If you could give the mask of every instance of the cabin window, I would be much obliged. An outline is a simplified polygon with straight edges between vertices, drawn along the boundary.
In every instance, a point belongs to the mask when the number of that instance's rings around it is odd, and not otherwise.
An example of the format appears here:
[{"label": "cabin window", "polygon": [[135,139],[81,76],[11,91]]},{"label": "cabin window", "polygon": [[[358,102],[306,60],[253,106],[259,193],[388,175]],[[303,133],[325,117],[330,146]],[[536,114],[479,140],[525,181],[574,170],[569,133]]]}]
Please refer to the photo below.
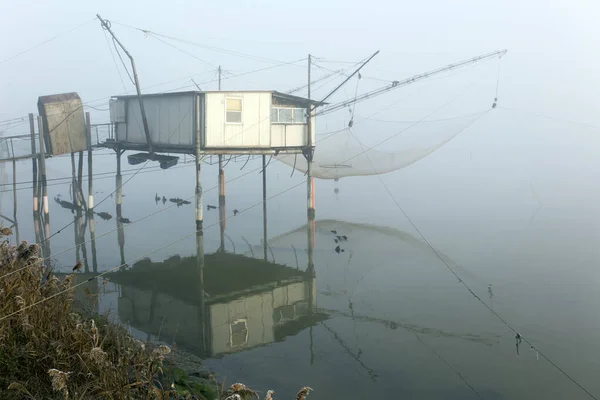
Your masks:
[{"label": "cabin window", "polygon": [[246,344],[248,340],[248,331],[247,322],[244,318],[239,320],[234,321],[230,325],[230,343],[231,347],[235,347],[242,346]]},{"label": "cabin window", "polygon": [[272,107],[271,112],[271,119],[272,123],[279,124],[306,124],[306,110],[303,108],[294,108]]},{"label": "cabin window", "polygon": [[243,106],[241,98],[226,98],[226,123],[238,123],[238,124],[242,123],[242,110]]},{"label": "cabin window", "polygon": [[281,123],[288,124],[293,122],[293,109],[284,108],[280,108],[282,109],[279,109],[278,122]]}]

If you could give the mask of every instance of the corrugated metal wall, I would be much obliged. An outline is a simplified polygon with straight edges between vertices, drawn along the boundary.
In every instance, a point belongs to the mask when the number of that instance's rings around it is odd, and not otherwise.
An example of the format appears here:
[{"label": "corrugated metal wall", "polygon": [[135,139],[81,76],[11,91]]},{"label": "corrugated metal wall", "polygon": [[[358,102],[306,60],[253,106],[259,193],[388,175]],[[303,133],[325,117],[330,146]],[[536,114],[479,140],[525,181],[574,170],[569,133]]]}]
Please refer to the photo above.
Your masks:
[{"label": "corrugated metal wall", "polygon": [[[158,96],[149,96],[143,98],[151,139],[154,145],[160,147],[189,147],[194,146],[195,108],[195,93],[183,93],[178,95]],[[124,100],[125,123],[117,123],[116,140],[139,144],[146,144],[146,141],[138,98],[128,98]],[[123,110],[118,103],[118,99],[111,108],[111,119],[119,121]]]},{"label": "corrugated metal wall", "polygon": [[[308,145],[306,125],[301,123],[279,124],[272,124],[271,120],[272,92],[208,92],[206,93],[183,93],[143,97],[152,142],[154,146],[164,148],[176,147],[195,148],[195,129],[200,129],[202,136],[202,145],[204,150],[223,149],[263,149],[292,147],[296,148]],[[115,139],[119,142],[126,142],[145,146],[146,142],[138,99],[132,98],[113,100],[110,105],[111,121],[116,123]],[[237,107],[241,107],[241,116],[227,121],[227,111],[228,98]],[[316,119],[312,120],[313,144],[316,138],[314,134]]]}]

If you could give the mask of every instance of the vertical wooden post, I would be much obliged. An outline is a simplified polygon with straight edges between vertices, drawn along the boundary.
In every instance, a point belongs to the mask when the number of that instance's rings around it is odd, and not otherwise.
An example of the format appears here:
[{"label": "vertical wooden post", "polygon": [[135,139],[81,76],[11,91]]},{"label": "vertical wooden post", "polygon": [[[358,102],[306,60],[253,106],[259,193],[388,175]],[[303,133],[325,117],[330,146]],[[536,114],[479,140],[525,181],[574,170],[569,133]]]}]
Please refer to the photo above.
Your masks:
[{"label": "vertical wooden post", "polygon": [[203,197],[201,181],[201,164],[202,160],[201,157],[202,153],[201,144],[201,138],[200,131],[196,131],[196,147],[195,151],[196,161],[196,186],[195,190],[196,200],[196,208],[195,212],[196,222],[196,230],[201,231],[203,227]]},{"label": "vertical wooden post", "polygon": [[122,152],[118,146],[116,151],[117,159],[117,167],[116,178],[115,182],[116,188],[115,187],[116,194],[115,198],[116,204],[116,220],[118,237],[118,241],[119,249],[120,253],[121,265],[125,264],[125,259],[124,248],[125,244],[124,233],[124,224],[122,221],[122,187],[121,164],[121,156]]},{"label": "vertical wooden post", "polygon": [[219,177],[218,175],[219,182],[219,206],[224,205],[225,203],[225,196],[226,192],[225,181],[225,175],[223,165],[222,155],[218,155],[219,165]]},{"label": "vertical wooden post", "polygon": [[89,217],[90,234],[91,240],[92,263],[93,272],[96,273],[98,272],[97,256],[96,243],[96,229],[94,215],[93,210],[92,212],[90,208]]},{"label": "vertical wooden post", "polygon": [[222,69],[220,65],[218,67],[218,90],[221,91],[221,83]]},{"label": "vertical wooden post", "polygon": [[73,224],[74,234],[76,254],[76,263],[80,261],[81,260],[80,255],[81,246],[79,236],[79,219],[78,214],[82,213],[80,208],[77,208],[77,213],[73,215]]},{"label": "vertical wooden post", "polygon": [[38,174],[37,167],[36,151],[35,136],[35,128],[34,117],[33,113],[29,113],[29,117],[31,140],[32,167],[32,171],[33,197],[33,210],[34,214],[38,212],[39,208],[38,198],[37,181]]},{"label": "vertical wooden post", "polygon": [[267,231],[267,194],[266,183],[267,185],[266,176],[266,155],[262,155],[262,179],[263,189],[262,193],[263,195],[263,242],[264,260],[266,261],[268,260],[267,249],[267,236],[268,238]]},{"label": "vertical wooden post", "polygon": [[[314,179],[312,176],[312,162],[314,151],[312,137],[312,105],[309,101],[307,119],[307,147],[306,151],[307,165],[307,212],[310,220],[315,218],[315,212],[313,199]],[[311,56],[309,53],[308,60],[308,97],[310,101],[311,94]]]},{"label": "vertical wooden post", "polygon": [[219,207],[220,229],[220,251],[223,252],[225,251],[225,240],[226,218],[227,220],[226,214],[225,179],[225,175],[223,165],[222,155],[218,155],[219,163],[219,184]]},{"label": "vertical wooden post", "polygon": [[75,153],[70,153],[71,160],[72,174],[72,182],[71,186],[72,190],[72,195],[73,203],[79,208],[81,204],[80,205],[79,197],[77,191],[77,179],[75,161]]},{"label": "vertical wooden post", "polygon": [[[16,169],[16,161],[14,158],[14,149],[13,152],[13,158],[12,162],[13,172],[13,196],[14,200],[13,209],[13,221],[15,229],[16,243],[19,244],[20,242],[19,233],[19,229],[17,213],[18,202],[17,195],[16,182],[17,178]],[[11,140],[11,148],[12,146],[12,138]]]},{"label": "vertical wooden post", "polygon": [[202,353],[208,353],[210,349],[208,343],[210,336],[207,331],[209,325],[207,316],[205,301],[205,293],[204,270],[205,264],[203,231],[201,229],[196,232],[197,259],[196,262],[196,267],[198,283],[198,297],[197,308],[198,330],[200,334],[200,345]]},{"label": "vertical wooden post", "polygon": [[47,189],[46,169],[45,156],[44,134],[43,123],[43,118],[40,116],[38,116],[39,145],[40,160],[41,176],[42,186],[43,204],[43,208],[46,224],[49,224],[49,209]]},{"label": "vertical wooden post", "polygon": [[[307,146],[305,156],[307,160],[307,223],[308,245],[308,271],[312,271],[311,276],[314,272],[313,255],[315,228],[315,212],[313,198],[314,181],[312,175],[313,144],[312,139],[312,103],[309,101],[307,116]],[[309,53],[308,60],[308,96],[309,100],[311,96],[311,70],[312,58]]]},{"label": "vertical wooden post", "polygon": [[121,164],[121,156],[122,152],[118,147],[117,150],[117,164],[116,185],[116,203],[119,207],[122,203],[122,185]]},{"label": "vertical wooden post", "polygon": [[98,13],[97,17],[105,29],[109,32],[116,42],[123,50],[130,60],[132,68],[133,76],[138,98],[145,136],[147,141],[149,153],[154,156],[154,152],[149,130],[147,119],[141,92],[139,80],[134,59],[128,51],[114,34],[111,29],[110,25],[105,19],[104,21]]},{"label": "vertical wooden post", "polygon": [[90,233],[92,229],[93,217],[94,199],[93,184],[93,167],[91,135],[91,124],[90,113],[86,111],[86,126],[87,140],[88,162],[88,166],[87,170],[88,174],[88,211],[92,221],[90,221]]},{"label": "vertical wooden post", "polygon": [[82,185],[83,163],[83,151],[79,151],[81,152],[78,152],[78,160],[77,181],[77,191],[79,199],[80,204],[85,204],[85,202],[82,190]]}]

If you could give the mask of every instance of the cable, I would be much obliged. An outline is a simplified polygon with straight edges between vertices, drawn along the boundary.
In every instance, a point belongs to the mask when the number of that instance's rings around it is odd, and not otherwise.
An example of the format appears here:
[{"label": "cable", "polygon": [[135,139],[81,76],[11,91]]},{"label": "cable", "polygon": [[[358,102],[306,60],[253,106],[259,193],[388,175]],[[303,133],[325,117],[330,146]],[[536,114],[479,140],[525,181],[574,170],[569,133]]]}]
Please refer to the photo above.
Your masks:
[{"label": "cable", "polygon": [[10,124],[14,122],[12,121],[19,122],[27,122],[27,120],[28,116],[24,116],[22,117],[18,117],[6,120],[0,121],[0,125],[2,125],[6,123]]},{"label": "cable", "polygon": [[144,29],[139,28],[124,24],[116,22],[113,23],[135,30],[139,31],[147,35],[153,35],[163,37],[168,39],[203,48],[227,54],[249,59],[266,62],[280,64],[286,64],[284,62],[277,60],[256,56],[232,50],[221,48],[214,46],[207,45],[189,40],[178,38],[174,36],[159,33]]},{"label": "cable", "polygon": [[92,19],[81,24],[65,32],[59,34],[35,45],[25,50],[11,56],[0,61],[0,64],[2,64],[39,47],[54,40],[71,32],[95,20],[95,18]]},{"label": "cable", "polygon": [[105,112],[110,111],[110,109],[109,108],[103,109],[95,107],[88,105],[86,106],[89,108],[91,108],[95,110]]},{"label": "cable", "polygon": [[[105,30],[103,30],[103,33],[112,58],[116,69],[123,87],[124,92],[127,93],[126,85],[125,84],[120,71],[118,67],[118,65],[111,46],[109,41]],[[110,98],[110,97],[111,96],[107,97]],[[95,101],[90,101],[93,102]]]},{"label": "cable", "polygon": [[[348,75],[347,75],[342,72],[338,72],[329,68],[327,68],[317,64],[318,63],[313,63],[317,68],[336,73],[341,76],[348,77]],[[363,78],[376,81],[387,83],[391,83],[394,81],[383,79],[367,76],[362,76]],[[362,61],[360,62],[355,64],[351,67],[348,68],[350,69],[354,66],[359,65]]]},{"label": "cable", "polygon": [[210,66],[214,68],[217,68],[217,66],[209,62],[199,58],[191,53],[190,53],[175,46],[161,39],[157,36],[151,32],[148,32],[150,37],[151,37],[187,55]]},{"label": "cable", "polygon": [[[249,71],[233,75],[223,77],[221,80],[230,79],[255,73],[265,71],[284,66],[289,65],[296,65],[296,63],[301,62],[306,60],[306,58],[286,63],[267,67]],[[196,86],[192,83],[191,85],[187,85],[172,89],[161,92],[159,94],[172,92]],[[200,81],[199,85],[216,82],[219,80],[217,79],[201,82]]]},{"label": "cable", "polygon": [[[57,182],[46,186],[48,187],[57,186],[71,183],[73,177],[64,177],[60,178],[48,179],[48,181],[59,181]],[[94,175],[94,180],[99,180],[111,178],[117,173],[115,172],[105,172]],[[148,167],[143,171],[138,173],[141,174],[157,172],[163,169],[158,166],[155,167]],[[183,164],[169,168],[171,170],[188,167],[192,164]],[[18,187],[16,191],[32,189],[33,186]],[[4,190],[0,190],[0,193],[8,193],[14,191],[11,189]],[[18,182],[17,185],[29,183],[33,183],[33,181],[29,181],[25,182]],[[1,184],[0,186],[12,186],[12,182],[8,184]],[[131,173],[122,173],[121,176],[127,176],[131,175]],[[134,169],[128,169],[123,172],[130,172],[135,171]],[[88,177],[88,175],[81,176],[84,178]]]},{"label": "cable", "polygon": [[[421,123],[434,122],[439,122],[459,119],[468,117],[480,114],[489,110],[490,109],[486,109],[486,110],[457,116],[437,119],[429,119],[421,121]],[[417,122],[414,120],[388,120],[372,118],[368,117],[365,117],[361,120],[368,120],[389,123],[412,123]]]},{"label": "cable", "polygon": [[[311,85],[331,77],[343,71],[344,70],[339,70],[331,73],[315,80],[311,81]],[[286,92],[287,94],[291,94],[299,91],[307,87],[308,85],[309,84],[305,84],[303,85],[293,89]]]},{"label": "cable", "polygon": [[413,331],[411,331],[422,345],[428,348],[432,352],[450,369],[461,379],[478,398],[483,400],[483,398],[475,388],[466,380],[461,373],[457,370],[445,359],[432,347],[424,343],[423,341],[417,333]]},{"label": "cable", "polygon": [[[475,82],[468,87],[452,99],[433,111],[433,112],[423,117],[421,121],[425,119],[454,101],[471,88],[476,82]],[[382,141],[374,146],[370,148],[371,149],[378,146],[383,143],[402,133],[408,129],[415,125],[420,121],[417,121],[416,123],[404,129]],[[353,159],[361,155],[369,150],[369,148],[361,152],[347,160],[344,163]],[[250,129],[263,121],[261,120],[254,125],[246,129]],[[241,134],[246,130],[242,130],[244,131],[239,132],[236,136]],[[134,175],[140,172],[138,169]],[[328,138],[334,135],[330,135]],[[196,197],[194,196],[188,198]],[[103,200],[102,201],[106,200],[106,198]],[[332,168],[328,169],[331,170]],[[72,223],[75,221],[71,222]],[[47,240],[50,238],[46,239]]]},{"label": "cable", "polygon": [[[148,160],[134,174],[125,182],[118,188],[99,202],[96,206],[100,205],[103,202],[115,193],[119,189],[121,188],[140,172],[142,168],[146,166],[150,160]],[[243,133],[248,130],[260,124],[264,121],[270,118],[270,115],[247,128],[242,130],[232,137],[221,143],[222,144],[226,143],[226,142],[235,138]],[[54,236],[78,220],[81,217],[77,217],[71,222],[66,225],[41,242],[42,243],[47,241]],[[183,118],[171,134],[172,135],[181,124]]]},{"label": "cable", "polygon": [[[97,207],[110,197],[130,181],[152,160],[148,159],[135,173],[120,186],[116,188],[113,192],[108,195],[98,203],[96,205]],[[54,236],[62,232],[62,230],[66,228],[77,221],[82,216],[78,216],[78,217],[57,231],[41,242],[42,243],[47,241]],[[181,125],[185,116],[179,121],[179,123],[173,130],[169,136],[169,139],[174,133]],[[140,131],[141,131],[141,127],[139,126],[139,122],[136,116],[136,122]],[[238,134],[239,136],[243,131]]]},{"label": "cable", "polygon": [[[213,227],[218,226],[225,220],[226,220],[232,217],[225,217],[225,218],[204,228],[201,228],[177,239],[163,246],[156,248],[145,254],[139,257],[132,259],[125,263],[116,266],[100,273],[68,288],[23,307],[18,310],[1,317],[0,318],[0,322],[22,312],[45,302],[77,288],[78,287],[123,267],[147,257],[150,255],[162,250],[190,237]],[[303,181],[286,189],[274,195],[267,198],[267,200],[271,200],[296,188],[296,187],[307,184]],[[263,204],[263,200],[262,200],[246,208],[239,211],[238,214],[241,214],[258,206]],[[2,276],[3,277],[9,274],[7,274]]]},{"label": "cable", "polygon": [[126,72],[130,80],[134,86],[136,85],[134,80],[125,64],[124,60],[123,59],[117,46],[116,40],[113,36],[112,39],[113,45],[118,56],[122,64],[122,65]]},{"label": "cable", "polygon": [[[516,336],[520,338],[545,359],[560,372],[594,400],[598,399],[593,395],[578,382],[552,360],[537,348],[529,341],[525,338],[505,319],[489,305],[478,296],[450,266],[446,260],[441,256],[437,250],[423,234],[412,220],[400,205],[388,187],[383,180],[380,174],[375,174],[390,197],[406,219],[424,242],[425,242],[434,254],[468,291],[476,299],[485,307],[500,321],[513,332]],[[471,126],[487,113],[486,112],[460,131],[459,133],[465,130]],[[365,150],[365,154],[374,171],[377,172],[373,164]]]},{"label": "cable", "polygon": [[534,112],[532,112],[515,108],[506,107],[502,106],[498,106],[497,108],[509,111],[519,112],[523,114],[537,117],[555,121],[564,123],[568,123],[580,126],[597,130],[600,130],[600,127],[598,126],[582,123],[571,120],[550,116]]},{"label": "cable", "polygon": [[[124,228],[163,212],[177,206],[174,202],[173,204],[152,213],[146,215],[130,223],[125,225]],[[92,242],[92,240],[90,239],[82,242],[74,247],[69,248],[54,254],[50,257],[41,259],[40,262],[46,261],[52,258],[65,253],[69,251],[74,250],[79,246]],[[236,177],[226,181],[226,183],[230,183],[242,178],[254,172],[259,171],[263,167],[258,167]],[[2,275],[0,279],[18,272],[31,267],[31,265],[29,265]],[[117,228],[110,231],[104,233],[100,235],[96,236],[94,240],[96,240],[115,232],[121,228]],[[218,184],[204,191],[204,193],[210,192],[218,188]],[[195,194],[183,200],[189,200],[196,197]]]},{"label": "cable", "polygon": [[[116,189],[95,205],[95,208],[101,204],[105,201],[120,189],[138,174],[151,160],[147,160],[134,174],[120,186],[116,188]],[[41,242],[41,244],[45,243],[53,237],[58,234],[81,218],[82,217],[77,217],[72,221],[55,232]]]},{"label": "cable", "polygon": [[[248,71],[227,77],[221,78],[224,80],[251,74],[265,71],[284,66],[291,65],[298,66],[297,63],[308,60],[307,58],[303,58],[298,60],[293,61],[254,70]],[[181,78],[156,84],[146,87],[142,88],[142,90],[174,82],[179,80],[188,79],[190,76]],[[91,100],[87,102],[83,103],[84,106],[101,101],[109,99],[116,96],[110,95],[112,96],[106,96]],[[192,84],[193,85],[187,85],[163,91],[156,94],[168,93],[196,86]],[[218,79],[214,79],[198,83],[201,85],[204,84],[213,83],[218,81]],[[121,79],[125,94],[128,94],[123,81],[121,77]],[[190,75],[193,77],[200,74]],[[208,72],[213,73],[213,70],[209,71],[205,71]],[[117,70],[120,76],[120,72],[117,67]],[[116,58],[115,60],[115,66],[116,64]],[[111,53],[112,55],[112,48]]]},{"label": "cable", "polygon": [[[434,110],[430,113],[401,130],[395,134],[383,140],[371,147],[365,150],[365,152],[381,145],[391,139],[401,134],[410,129],[416,125],[424,121],[428,118],[455,101],[461,96],[472,88],[479,81],[475,81],[460,92],[454,97]],[[337,131],[330,132],[332,133],[320,141],[321,143],[326,140],[344,131],[349,130],[349,128],[344,128]],[[404,99],[402,99],[378,111],[371,115],[375,115],[385,110],[398,103]],[[364,152],[360,152],[354,156],[344,162],[350,161],[362,155]],[[365,120],[364,117],[363,119],[354,124],[354,126],[361,122]]]}]

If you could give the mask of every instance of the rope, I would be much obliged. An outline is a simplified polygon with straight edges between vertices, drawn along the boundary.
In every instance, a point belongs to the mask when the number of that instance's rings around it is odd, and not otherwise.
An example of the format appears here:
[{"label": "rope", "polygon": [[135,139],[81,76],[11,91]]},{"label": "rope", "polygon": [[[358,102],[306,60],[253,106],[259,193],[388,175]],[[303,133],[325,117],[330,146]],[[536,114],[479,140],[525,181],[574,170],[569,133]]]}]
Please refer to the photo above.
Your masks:
[{"label": "rope", "polygon": [[[198,229],[163,246],[156,248],[145,254],[139,257],[132,259],[125,263],[116,266],[87,279],[66,289],[44,298],[13,312],[1,317],[0,318],[0,322],[22,312],[68,292],[86,284],[87,283],[125,266],[129,265],[159,251],[171,246],[179,242],[206,230],[221,224],[223,220],[221,220],[205,228]],[[271,200],[300,186],[305,184],[305,182],[300,182],[266,199]],[[241,214],[260,205],[263,205],[263,200],[239,211],[238,214]],[[224,220],[231,218],[227,216]]]},{"label": "rope", "polygon": [[[99,202],[97,203],[95,207],[99,206],[101,204],[114,194],[126,184],[130,181],[148,164],[150,160],[147,160],[135,173],[120,186],[118,187],[112,192]],[[42,241],[41,244],[42,244],[46,242],[56,235],[62,232],[63,230],[71,225],[77,221],[81,217],[77,217],[71,222],[61,228],[47,238]]]},{"label": "rope", "polygon": [[54,36],[27,49],[11,56],[0,61],[0,64],[7,62],[19,56],[37,48],[58,38],[72,32],[77,29],[95,20],[97,18],[93,18],[67,31]]},{"label": "rope", "polygon": [[[117,72],[119,76],[119,78],[122,84],[124,92],[126,93],[127,91],[126,86],[123,79],[120,71],[117,64],[115,56],[109,41],[105,30],[103,30],[104,37],[108,47],[115,66]],[[90,101],[93,102],[95,101]]]},{"label": "rope", "polygon": [[113,37],[112,39],[115,50],[118,56],[121,61],[123,67],[127,73],[128,76],[133,85],[135,86],[135,82],[128,70],[123,59],[117,46],[115,38]]},{"label": "rope", "polygon": [[[125,225],[124,228],[128,227],[148,218],[177,206],[178,204],[174,203],[167,207],[146,215],[130,223]],[[247,172],[239,176],[226,181],[226,183],[233,182],[246,176],[262,168],[263,167],[258,167]],[[52,257],[42,258],[41,262],[49,260],[53,257],[60,255],[72,250],[76,249],[76,246],[64,250],[58,253],[54,253]],[[10,272],[0,276],[0,279],[23,270],[32,266],[26,266],[19,269]],[[96,240],[115,232],[121,228],[117,228],[110,231],[104,233],[95,237]],[[216,189],[218,185],[208,189],[203,193],[207,193],[211,191]],[[92,242],[91,238],[79,244],[82,245]],[[183,200],[190,200],[196,197],[195,194]]]},{"label": "rope", "polygon": [[[376,174],[379,180],[386,191],[403,215],[420,237],[428,246],[436,256],[467,290],[472,296],[476,299],[496,317],[501,322],[513,332],[518,339],[526,343],[554,367],[583,391],[592,399],[597,400],[597,398],[593,395],[578,382],[552,360],[537,348],[528,340],[521,335],[511,324],[489,305],[478,296],[460,277],[450,266],[447,261],[443,258],[437,250],[424,235],[400,205],[380,175]],[[462,132],[471,126],[486,114],[483,114],[475,120],[461,131]],[[366,151],[365,154],[373,169],[376,172],[375,168]]]}]

